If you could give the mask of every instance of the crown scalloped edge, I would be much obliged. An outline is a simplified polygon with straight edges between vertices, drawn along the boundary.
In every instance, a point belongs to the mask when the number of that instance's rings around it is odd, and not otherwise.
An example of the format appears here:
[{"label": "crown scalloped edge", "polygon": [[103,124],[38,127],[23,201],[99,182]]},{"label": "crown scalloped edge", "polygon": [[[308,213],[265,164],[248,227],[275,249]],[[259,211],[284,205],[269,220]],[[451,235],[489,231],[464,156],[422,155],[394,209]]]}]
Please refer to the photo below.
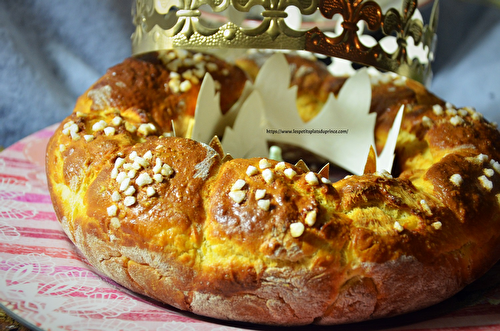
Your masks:
[{"label": "crown scalloped edge", "polygon": [[[431,66],[435,47],[438,10],[438,0],[435,0],[428,26],[413,16],[418,7],[418,0],[402,0],[401,12],[392,7],[384,13],[377,2],[369,0],[257,0],[238,1],[230,0],[136,0],[133,12],[133,19],[136,29],[132,36],[132,54],[136,55],[168,49],[194,49],[199,50],[222,49],[257,49],[302,50],[343,59],[363,65],[371,66],[383,71],[390,71],[426,84],[430,81],[432,75]],[[256,26],[248,27],[238,25],[230,21],[218,27],[210,27],[203,18],[207,13],[199,8],[203,5],[209,6],[214,13],[221,13],[229,9],[245,16],[251,9],[258,5],[264,8],[260,13],[262,18]],[[334,36],[316,26],[308,29],[295,29],[286,24],[288,14],[285,10],[292,6],[297,8],[303,16],[321,13],[322,19],[328,21],[341,16],[340,32]],[[393,53],[388,53],[378,40],[372,47],[364,45],[361,39],[360,22],[376,34],[395,38],[397,47]],[[425,61],[409,56],[409,38],[413,38],[413,44],[425,50]]]}]

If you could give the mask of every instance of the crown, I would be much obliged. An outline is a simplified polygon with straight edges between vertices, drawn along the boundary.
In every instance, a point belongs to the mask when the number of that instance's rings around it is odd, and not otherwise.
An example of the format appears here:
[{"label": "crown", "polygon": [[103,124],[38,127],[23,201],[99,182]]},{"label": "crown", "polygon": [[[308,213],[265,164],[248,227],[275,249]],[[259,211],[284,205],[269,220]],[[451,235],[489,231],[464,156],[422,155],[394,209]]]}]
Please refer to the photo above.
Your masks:
[{"label": "crown", "polygon": [[[383,71],[390,71],[427,84],[432,76],[431,66],[435,46],[438,10],[438,0],[435,0],[428,25],[424,25],[423,20],[418,17],[418,0],[402,0],[402,9],[389,8],[384,13],[379,3],[369,0],[137,0],[133,9],[133,19],[136,29],[132,35],[132,54],[137,55],[159,50],[180,48],[203,50],[226,49],[260,49],[301,50],[347,60],[355,63],[374,67]],[[300,12],[300,17],[309,18],[308,25],[291,20],[292,7]],[[383,43],[392,44],[393,52],[388,51]],[[221,22],[220,18],[225,14],[229,17],[227,22]],[[411,53],[416,48],[420,50],[418,57]],[[240,19],[250,17],[256,15],[259,19]],[[369,36],[383,36],[378,40]],[[366,43],[367,37],[375,41]]]}]

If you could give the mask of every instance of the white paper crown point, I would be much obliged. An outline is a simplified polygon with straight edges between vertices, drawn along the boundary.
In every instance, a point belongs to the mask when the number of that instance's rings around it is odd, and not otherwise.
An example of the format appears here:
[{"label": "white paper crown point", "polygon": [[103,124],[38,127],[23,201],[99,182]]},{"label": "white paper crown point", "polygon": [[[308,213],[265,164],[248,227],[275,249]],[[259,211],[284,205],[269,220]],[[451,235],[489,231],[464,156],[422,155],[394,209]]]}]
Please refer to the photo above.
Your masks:
[{"label": "white paper crown point", "polygon": [[[374,134],[376,114],[370,113],[371,95],[371,84],[367,69],[360,70],[346,81],[337,97],[331,94],[319,114],[305,124],[300,117],[296,104],[297,86],[290,87],[290,73],[288,63],[284,55],[277,52],[269,58],[261,68],[254,84],[249,84],[244,95],[238,102],[238,107],[230,111],[232,115],[222,115],[213,83],[210,79],[202,84],[195,114],[195,126],[193,136],[203,138],[202,142],[207,142],[214,136],[214,128],[225,127],[222,142],[225,151],[236,157],[264,157],[268,155],[268,142],[282,142],[302,147],[357,175],[363,174],[367,156],[371,145],[375,149]],[[403,113],[402,106],[390,131],[383,151],[377,158],[377,171],[391,171],[394,158],[394,151]]]},{"label": "white paper crown point", "polygon": [[[207,73],[202,81],[195,111],[195,119],[193,129],[190,138],[199,141],[207,143],[215,135],[221,136],[224,131],[220,127],[224,125],[222,118],[219,99],[219,94],[215,92],[215,84],[213,79],[210,74]],[[214,114],[220,114],[221,116],[214,116]]]},{"label": "white paper crown point", "polygon": [[264,136],[260,132],[263,125],[264,115],[264,106],[258,92],[254,91],[245,101],[240,109],[232,127],[226,126],[222,142],[225,151],[229,152],[234,157],[239,158],[262,157],[267,156],[268,152],[267,142]]},{"label": "white paper crown point", "polygon": [[377,158],[377,171],[386,171],[391,173],[394,161],[396,144],[400,129],[403,115],[404,111],[404,106],[401,106],[398,112],[391,128],[389,131],[387,139],[383,150]]}]

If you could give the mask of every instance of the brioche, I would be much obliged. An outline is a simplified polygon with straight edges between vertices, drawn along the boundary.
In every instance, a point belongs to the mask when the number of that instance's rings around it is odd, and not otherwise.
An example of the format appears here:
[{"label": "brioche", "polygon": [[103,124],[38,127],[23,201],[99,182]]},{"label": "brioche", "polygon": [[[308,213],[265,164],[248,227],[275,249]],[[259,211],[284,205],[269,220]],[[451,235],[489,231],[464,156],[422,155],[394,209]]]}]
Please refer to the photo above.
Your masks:
[{"label": "brioche", "polygon": [[[125,287],[180,309],[219,319],[274,325],[341,324],[386,317],[413,311],[439,302],[451,296],[486,272],[500,258],[500,135],[497,129],[472,108],[456,108],[437,98],[415,81],[392,78],[373,84],[372,111],[377,113],[376,148],[382,147],[400,104],[407,104],[397,145],[395,170],[392,174],[367,171],[363,176],[348,176],[332,184],[324,175],[310,171],[305,167],[263,158],[231,159],[225,156],[216,141],[208,145],[183,137],[191,120],[201,77],[196,76],[195,69],[210,71],[224,92],[221,108],[228,109],[238,99],[248,75],[241,69],[208,55],[178,52],[167,52],[147,59],[128,59],[111,69],[78,99],[74,112],[61,123],[48,145],[46,163],[48,183],[55,211],[66,234],[98,271]],[[171,135],[173,120],[177,137]]]}]

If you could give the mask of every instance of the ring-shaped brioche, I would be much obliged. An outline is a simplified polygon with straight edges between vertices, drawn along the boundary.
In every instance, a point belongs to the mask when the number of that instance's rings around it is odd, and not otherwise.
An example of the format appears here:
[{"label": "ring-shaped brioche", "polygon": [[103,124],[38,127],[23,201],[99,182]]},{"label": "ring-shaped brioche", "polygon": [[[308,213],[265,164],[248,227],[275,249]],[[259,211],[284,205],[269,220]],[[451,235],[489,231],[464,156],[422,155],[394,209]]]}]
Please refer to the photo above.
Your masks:
[{"label": "ring-shaped brioche", "polygon": [[190,80],[191,90],[177,91],[172,79],[188,80],[170,72],[195,67],[208,69],[221,85],[223,109],[227,109],[238,97],[246,78],[242,70],[212,57],[181,53],[183,57],[193,60],[168,68],[172,55],[168,61],[129,59],[111,69],[78,100],[74,112],[62,122],[49,143],[47,154],[47,177],[55,211],[67,235],[96,269],[125,287],[183,310],[220,319],[278,325],[332,324],[353,322],[396,315],[431,305],[449,297],[486,272],[499,259],[500,237],[500,172],[499,131],[471,108],[457,109],[437,98],[419,84],[410,80],[392,79],[373,85],[372,110],[378,113],[376,135],[378,144],[382,146],[400,104],[407,104],[397,146],[397,179],[386,173],[347,177],[332,184],[319,175],[290,164],[266,159],[223,159],[219,149],[182,137],[164,137],[164,133],[171,131],[171,122],[186,123],[185,116],[191,116],[199,84]]}]

